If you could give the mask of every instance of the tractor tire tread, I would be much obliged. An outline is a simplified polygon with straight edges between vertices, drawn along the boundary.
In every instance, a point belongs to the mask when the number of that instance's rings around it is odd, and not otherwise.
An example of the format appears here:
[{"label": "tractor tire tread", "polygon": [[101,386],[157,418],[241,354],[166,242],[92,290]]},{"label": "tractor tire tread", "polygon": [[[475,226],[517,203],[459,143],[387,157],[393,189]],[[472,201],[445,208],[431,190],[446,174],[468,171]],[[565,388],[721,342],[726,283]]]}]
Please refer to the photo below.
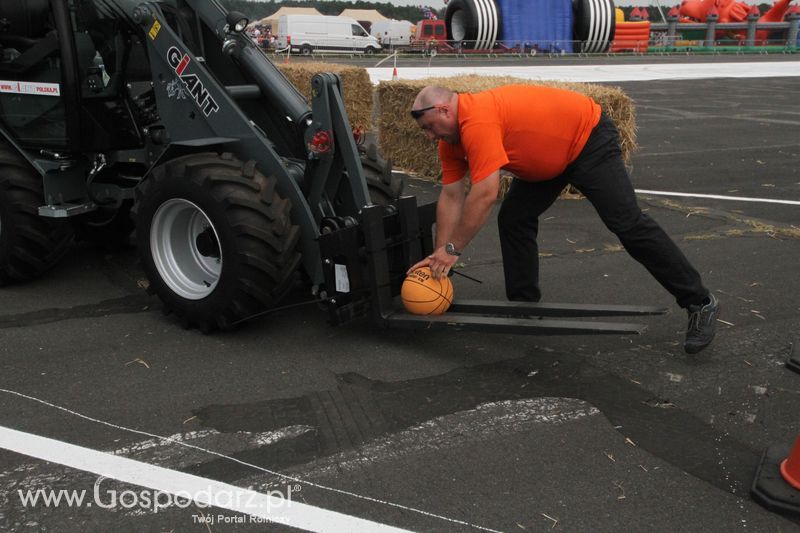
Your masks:
[{"label": "tractor tire tread", "polygon": [[44,202],[43,184],[40,177],[16,151],[5,143],[0,143],[0,201],[4,205],[0,207],[5,213],[4,226],[0,226],[0,286],[11,283],[27,281],[38,277],[55,266],[70,249],[74,239],[72,228],[66,220],[52,219],[39,216],[38,209]]},{"label": "tractor tire tread", "polygon": [[[183,300],[162,283],[157,271],[148,257],[149,249],[142,253],[142,262],[161,300],[178,316],[180,321],[207,333],[217,329],[228,329],[243,320],[275,307],[291,286],[293,275],[300,264],[301,256],[298,250],[299,228],[291,223],[291,202],[278,196],[275,185],[276,178],[263,175],[253,162],[243,162],[229,154],[199,153],[178,158],[163,165],[138,187],[136,217],[149,216],[157,207],[147,200],[152,195],[161,196],[159,189],[176,180],[184,180],[186,187],[202,190],[219,215],[212,222],[222,235],[220,240],[228,239],[232,253],[223,253],[223,271],[216,289],[200,303]],[[144,230],[137,235],[138,242],[150,242]],[[149,232],[150,220],[143,227]],[[145,221],[139,219],[137,227]]]}]

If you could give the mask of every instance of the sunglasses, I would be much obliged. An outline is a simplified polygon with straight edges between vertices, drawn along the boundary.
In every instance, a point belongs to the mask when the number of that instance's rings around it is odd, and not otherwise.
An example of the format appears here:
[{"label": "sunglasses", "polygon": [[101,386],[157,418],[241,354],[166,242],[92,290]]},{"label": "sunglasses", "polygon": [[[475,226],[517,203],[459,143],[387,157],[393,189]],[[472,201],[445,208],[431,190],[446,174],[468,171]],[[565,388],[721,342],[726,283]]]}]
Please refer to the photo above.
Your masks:
[{"label": "sunglasses", "polygon": [[432,109],[436,109],[440,107],[440,105],[432,105],[434,106],[425,107],[420,109],[412,110],[410,111],[411,117],[415,119],[419,119],[425,112]]}]

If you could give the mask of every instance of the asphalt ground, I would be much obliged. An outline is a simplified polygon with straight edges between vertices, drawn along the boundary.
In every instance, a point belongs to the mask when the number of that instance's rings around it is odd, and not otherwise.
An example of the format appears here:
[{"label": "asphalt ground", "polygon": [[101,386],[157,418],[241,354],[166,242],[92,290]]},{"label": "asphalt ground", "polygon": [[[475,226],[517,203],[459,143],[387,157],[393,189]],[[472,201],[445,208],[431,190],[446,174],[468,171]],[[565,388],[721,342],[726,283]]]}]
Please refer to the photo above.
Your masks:
[{"label": "asphalt ground", "polygon": [[[559,200],[544,216],[541,230],[542,278],[546,302],[666,305],[668,315],[638,319],[649,328],[640,336],[526,336],[447,331],[380,330],[365,322],[334,328],[316,306],[296,307],[212,336],[182,329],[146,292],[134,249],[113,253],[83,244],[76,246],[59,267],[39,281],[0,289],[0,426],[263,493],[278,491],[286,499],[339,513],[329,530],[373,530],[347,525],[350,516],[417,531],[795,531],[799,522],[768,511],[750,499],[749,488],[764,447],[791,443],[800,432],[800,376],[784,368],[800,326],[798,263],[800,256],[800,206],[713,199],[641,195],[640,204],[672,235],[721,301],[722,314],[713,346],[692,357],[681,350],[686,316],[656,282],[621,249],[585,200]],[[633,160],[632,178],[637,189],[800,201],[800,78],[619,83],[637,102],[640,150]],[[0,529],[11,531],[226,531],[285,530],[287,526],[248,522],[250,517],[220,508],[178,505],[156,512],[144,504],[146,488],[101,477],[97,467],[70,468],[6,450],[0,450]],[[483,282],[454,278],[456,298],[504,298],[496,225],[493,217],[463,257],[462,271]],[[23,505],[20,491],[86,490],[88,505]],[[434,184],[411,179],[408,191],[426,202],[438,194]]]}]

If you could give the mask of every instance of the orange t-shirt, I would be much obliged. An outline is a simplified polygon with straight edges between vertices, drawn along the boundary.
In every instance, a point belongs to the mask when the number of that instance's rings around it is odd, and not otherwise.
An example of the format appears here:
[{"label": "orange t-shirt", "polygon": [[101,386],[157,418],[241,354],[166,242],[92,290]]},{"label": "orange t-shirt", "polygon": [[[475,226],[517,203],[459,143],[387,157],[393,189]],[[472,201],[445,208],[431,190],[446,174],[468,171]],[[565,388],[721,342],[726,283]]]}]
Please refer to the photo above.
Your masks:
[{"label": "orange t-shirt", "polygon": [[439,154],[442,166],[444,185],[461,180],[469,169],[473,184],[502,168],[527,181],[542,181],[552,179],[561,174],[569,164],[575,160],[584,146],[592,130],[599,122],[601,108],[592,99],[577,92],[541,86],[511,85],[472,94],[467,93],[459,94],[458,105],[458,119],[461,139],[460,144],[452,145],[444,141],[439,141]]}]

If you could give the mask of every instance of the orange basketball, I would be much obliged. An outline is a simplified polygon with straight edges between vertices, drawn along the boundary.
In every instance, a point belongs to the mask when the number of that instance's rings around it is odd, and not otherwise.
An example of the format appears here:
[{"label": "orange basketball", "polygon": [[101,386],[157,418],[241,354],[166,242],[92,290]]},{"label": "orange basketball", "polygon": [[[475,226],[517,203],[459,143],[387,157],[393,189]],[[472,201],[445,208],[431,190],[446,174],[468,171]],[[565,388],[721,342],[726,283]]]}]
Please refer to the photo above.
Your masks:
[{"label": "orange basketball", "polygon": [[440,315],[447,311],[453,301],[453,287],[450,279],[446,277],[437,280],[433,278],[430,268],[422,267],[409,274],[404,281],[401,290],[401,297],[404,307],[409,313],[421,315]]}]

